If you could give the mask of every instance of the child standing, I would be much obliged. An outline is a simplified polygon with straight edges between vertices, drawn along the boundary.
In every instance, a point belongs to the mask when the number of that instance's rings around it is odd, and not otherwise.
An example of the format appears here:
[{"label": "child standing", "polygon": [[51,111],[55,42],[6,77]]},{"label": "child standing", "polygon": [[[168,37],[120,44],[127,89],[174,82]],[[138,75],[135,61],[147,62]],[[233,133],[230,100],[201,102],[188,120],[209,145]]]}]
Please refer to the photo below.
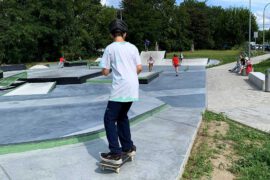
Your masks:
[{"label": "child standing", "polygon": [[148,60],[149,68],[149,72],[152,72],[154,63],[155,62],[152,56],[150,55],[149,59]]},{"label": "child standing", "polygon": [[179,59],[177,55],[175,53],[172,60],[172,63],[176,73],[176,76],[178,76],[179,66]]},{"label": "child standing", "polygon": [[[136,152],[136,147],[132,142],[129,121],[127,114],[133,102],[138,100],[139,92],[139,86],[138,75],[142,70],[141,60],[138,49],[132,44],[125,41],[127,35],[128,27],[124,21],[118,19],[111,22],[109,28],[111,35],[115,41],[106,47],[105,51],[101,60],[100,65],[102,68],[102,74],[106,76],[110,73],[110,69],[112,69],[112,88],[104,117],[104,124],[110,151],[109,153],[101,153],[100,157],[103,161],[115,164],[122,164],[122,152],[130,156],[134,156]],[[119,142],[120,140],[121,148]]]},{"label": "child standing", "polygon": [[181,48],[180,51],[180,57],[179,55],[180,59],[180,63],[181,61],[182,63],[184,56]]}]

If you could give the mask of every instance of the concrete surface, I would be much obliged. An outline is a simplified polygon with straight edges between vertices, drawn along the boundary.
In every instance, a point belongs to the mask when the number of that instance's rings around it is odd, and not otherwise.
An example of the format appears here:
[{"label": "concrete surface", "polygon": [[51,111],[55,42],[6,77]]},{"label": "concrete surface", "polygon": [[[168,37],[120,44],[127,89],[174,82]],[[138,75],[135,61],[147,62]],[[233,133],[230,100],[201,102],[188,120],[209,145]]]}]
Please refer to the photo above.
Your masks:
[{"label": "concrete surface", "polygon": [[33,70],[34,69],[48,69],[50,67],[43,65],[35,65],[30,68],[28,68]]},{"label": "concrete surface", "polygon": [[211,66],[220,64],[220,60],[210,59],[207,65],[207,66]]},{"label": "concrete surface", "polygon": [[[137,155],[134,162],[125,164],[120,171],[120,174],[116,174],[109,171],[102,172],[96,164],[99,160],[98,153],[107,151],[107,140],[103,138],[88,142],[65,146],[44,150],[36,150],[23,153],[9,154],[0,156],[0,179],[6,179],[8,175],[12,179],[28,180],[29,179],[50,179],[54,180],[63,179],[67,180],[80,179],[84,180],[99,179],[164,179],[169,180],[181,177],[190,152],[199,126],[201,121],[201,114],[204,110],[206,105],[206,90],[205,86],[206,78],[205,67],[193,66],[195,67],[181,67],[180,77],[176,77],[172,67],[158,67],[163,70],[159,77],[147,85],[140,85],[140,90],[141,102],[134,103],[130,116],[135,116],[142,110],[150,109],[161,103],[165,103],[169,105],[167,109],[144,120],[131,127],[133,140],[137,147]],[[110,84],[82,84],[76,85],[57,86],[55,90],[50,94],[38,96],[10,97],[0,97],[0,104],[1,122],[6,122],[5,126],[1,123],[0,127],[9,127],[17,130],[17,135],[12,138],[17,141],[29,134],[33,137],[41,137],[52,133],[57,134],[61,133],[65,127],[65,134],[68,130],[67,125],[73,128],[72,135],[75,127],[77,133],[83,133],[87,128],[86,123],[91,128],[104,123],[97,118],[102,116],[105,109],[109,91]],[[12,130],[2,132],[2,128],[0,138],[4,141],[10,142],[12,139],[8,134]],[[38,129],[37,134],[31,135],[31,133],[19,134],[28,128],[31,130]],[[53,129],[49,129],[46,124],[53,124]],[[5,120],[1,119],[5,116]]]},{"label": "concrete surface", "polygon": [[183,66],[207,66],[208,62],[208,59],[206,58],[200,58],[188,59],[184,58],[181,64]]},{"label": "concrete surface", "polygon": [[[146,84],[150,83],[153,79],[158,78],[160,72],[156,72],[152,71],[154,72],[144,72],[140,73],[138,77],[139,79],[139,83],[142,84]],[[87,82],[92,83],[112,83],[112,75],[110,74],[107,76],[100,76],[88,79]]]},{"label": "concrete surface", "polygon": [[[182,61],[181,66],[207,66],[208,62],[208,59],[206,58],[200,58],[188,59],[184,58]],[[168,66],[172,66],[172,59],[163,59],[163,60],[158,62],[157,64],[155,62],[154,66],[156,65]]]},{"label": "concrete surface", "polygon": [[19,74],[26,71],[24,70],[21,70],[17,71],[10,71],[4,72],[3,76],[4,74],[4,78],[5,78],[16,75],[17,74]]},{"label": "concrete surface", "polygon": [[[97,165],[99,160],[98,153],[107,150],[107,140],[103,138],[97,140],[84,143],[45,150],[40,150],[17,154],[13,154],[2,156],[0,158],[1,165],[12,180],[21,179],[19,180],[44,179],[57,180],[61,179],[70,180],[78,179],[85,180],[97,179],[99,180],[114,179],[133,180],[142,179],[146,180],[159,179],[176,179],[182,170],[187,158],[187,154],[190,150],[198,128],[201,118],[201,109],[168,108],[166,111],[156,115],[132,127],[132,135],[137,147],[137,154],[134,162],[128,162],[122,167],[119,175],[109,171],[101,171]],[[0,179],[5,179],[6,175],[2,172],[0,175]]]},{"label": "concrete surface", "polygon": [[265,74],[264,74],[260,72],[251,72],[250,74],[249,72],[248,79],[249,80],[251,84],[255,85],[259,90],[263,90],[264,92],[265,88]]},{"label": "concrete surface", "polygon": [[101,75],[101,71],[99,69],[95,70],[96,69],[91,70],[86,67],[78,67],[74,66],[76,67],[71,67],[58,69],[54,68],[45,69],[41,69],[27,70],[27,78],[23,80],[25,80],[28,82],[57,82],[57,84],[65,85],[66,84],[80,84],[86,82],[87,79]]},{"label": "concrete surface", "polygon": [[[109,94],[109,90],[108,92],[101,95],[89,95],[66,97],[53,97],[45,99],[28,99],[14,100],[1,102],[0,107],[1,118],[0,125],[3,128],[0,132],[0,144],[6,144],[27,142],[59,138],[83,133],[87,133],[103,129],[103,117]],[[155,98],[149,97],[142,93],[141,97],[141,101],[134,103],[129,113],[129,117],[132,118],[165,104],[163,102]],[[18,131],[13,131],[15,127]],[[87,86],[88,88],[92,88],[91,86]]]},{"label": "concrete surface", "polygon": [[56,83],[54,82],[48,82],[46,83],[27,83],[6,94],[3,96],[9,96],[26,95],[36,95],[47,94],[54,88]]},{"label": "concrete surface", "polygon": [[[232,63],[208,69],[207,72],[207,78],[208,100],[208,109],[215,112],[222,112],[229,117],[234,120],[257,129],[267,132],[270,132],[270,94],[259,90],[248,82],[248,77],[244,76],[240,76],[236,74],[228,72],[230,68],[234,67],[235,63]],[[259,57],[252,58],[252,63],[255,64],[270,58],[270,53]]]}]

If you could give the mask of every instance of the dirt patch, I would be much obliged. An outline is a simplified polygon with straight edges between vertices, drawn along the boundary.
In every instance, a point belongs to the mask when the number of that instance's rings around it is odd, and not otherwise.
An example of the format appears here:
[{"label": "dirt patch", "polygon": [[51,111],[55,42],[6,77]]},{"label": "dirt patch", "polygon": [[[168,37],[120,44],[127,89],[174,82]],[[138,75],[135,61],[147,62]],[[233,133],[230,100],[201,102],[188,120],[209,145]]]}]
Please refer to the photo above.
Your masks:
[{"label": "dirt patch", "polygon": [[210,136],[221,135],[221,136],[225,136],[229,128],[229,126],[226,122],[220,121],[213,121],[209,123],[209,127],[208,132]]},{"label": "dirt patch", "polygon": [[198,133],[196,140],[193,147],[192,152],[193,155],[199,153],[201,149],[200,148],[203,144],[207,144],[208,146],[208,150],[210,155],[209,159],[212,166],[212,170],[209,174],[204,176],[198,179],[206,180],[208,179],[219,180],[231,180],[236,179],[236,176],[229,171],[229,169],[232,165],[233,160],[237,159],[234,155],[233,146],[233,142],[225,141],[223,137],[225,137],[229,129],[229,125],[227,122],[221,121],[214,121],[206,122],[208,121],[203,121],[199,130]]},{"label": "dirt patch", "polygon": [[215,180],[230,180],[235,179],[235,176],[228,170],[231,166],[232,162],[230,158],[229,158],[233,153],[232,148],[229,146],[223,149],[223,150],[220,154],[215,156],[215,158],[213,158],[212,157],[211,162],[213,166],[213,170],[211,174],[212,179]]},{"label": "dirt patch", "polygon": [[213,166],[213,170],[211,174],[211,179],[216,180],[232,180],[236,178],[228,169],[231,167],[233,158],[234,154],[233,148],[231,144],[233,142],[227,142],[221,139],[226,135],[229,129],[229,124],[225,122],[221,121],[212,121],[208,124],[209,128],[208,133],[210,137],[212,137],[209,144],[210,148],[214,150],[215,154],[211,159],[211,162]]}]

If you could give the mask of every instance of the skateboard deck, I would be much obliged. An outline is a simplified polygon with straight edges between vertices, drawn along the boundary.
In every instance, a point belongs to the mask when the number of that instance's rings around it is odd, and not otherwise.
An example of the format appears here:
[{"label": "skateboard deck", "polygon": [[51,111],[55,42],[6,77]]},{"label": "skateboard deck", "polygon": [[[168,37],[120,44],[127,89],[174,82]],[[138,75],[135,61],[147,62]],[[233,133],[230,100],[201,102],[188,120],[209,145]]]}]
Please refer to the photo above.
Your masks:
[{"label": "skateboard deck", "polygon": [[116,172],[117,174],[120,173],[120,169],[122,165],[123,165],[127,162],[132,161],[134,160],[134,156],[123,155],[122,159],[122,163],[120,164],[114,164],[107,162],[106,162],[102,160],[99,162],[99,166],[103,171],[106,170],[111,170]]}]

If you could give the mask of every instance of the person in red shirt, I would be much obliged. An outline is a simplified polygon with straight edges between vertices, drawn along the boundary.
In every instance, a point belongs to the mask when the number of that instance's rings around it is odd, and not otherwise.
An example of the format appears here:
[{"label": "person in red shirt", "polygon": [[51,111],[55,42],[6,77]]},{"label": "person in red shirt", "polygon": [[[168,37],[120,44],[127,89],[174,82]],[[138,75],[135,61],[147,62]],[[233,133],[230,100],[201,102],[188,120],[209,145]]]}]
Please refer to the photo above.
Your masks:
[{"label": "person in red shirt", "polygon": [[64,56],[61,56],[59,60],[59,68],[63,68],[64,66],[65,59]]},{"label": "person in red shirt", "polygon": [[173,67],[175,68],[176,76],[178,76],[179,66],[180,64],[178,56],[175,54],[174,55],[174,56],[172,60]]}]

